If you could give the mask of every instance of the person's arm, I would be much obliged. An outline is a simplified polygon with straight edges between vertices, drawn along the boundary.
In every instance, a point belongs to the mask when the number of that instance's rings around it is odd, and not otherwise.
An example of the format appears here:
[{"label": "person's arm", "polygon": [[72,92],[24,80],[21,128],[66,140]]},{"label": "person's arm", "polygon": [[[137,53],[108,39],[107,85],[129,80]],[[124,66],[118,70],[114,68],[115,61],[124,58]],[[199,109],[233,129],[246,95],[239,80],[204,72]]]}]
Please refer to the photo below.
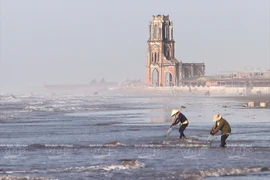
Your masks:
[{"label": "person's arm", "polygon": [[221,120],[219,124],[212,132],[214,134],[215,134],[221,129],[225,122],[222,120]]},{"label": "person's arm", "polygon": [[215,123],[212,128],[210,132],[213,132],[214,130],[217,126],[217,124]]},{"label": "person's arm", "polygon": [[213,132],[216,127],[216,122],[212,128],[211,127],[210,134],[213,135],[214,135]]},{"label": "person's arm", "polygon": [[175,116],[174,120],[171,126],[171,127],[177,124],[178,124],[179,120],[177,119],[179,119],[179,115],[178,115],[176,116]]}]

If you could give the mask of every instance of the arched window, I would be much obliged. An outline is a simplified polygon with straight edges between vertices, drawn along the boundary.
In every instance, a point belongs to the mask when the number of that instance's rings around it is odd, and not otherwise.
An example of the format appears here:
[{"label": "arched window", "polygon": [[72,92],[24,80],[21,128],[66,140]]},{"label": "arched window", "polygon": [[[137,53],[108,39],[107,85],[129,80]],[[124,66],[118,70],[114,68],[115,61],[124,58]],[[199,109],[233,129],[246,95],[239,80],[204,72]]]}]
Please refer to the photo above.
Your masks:
[{"label": "arched window", "polygon": [[154,69],[152,75],[152,85],[155,86],[159,86],[159,74],[157,69]]},{"label": "arched window", "polygon": [[167,72],[165,78],[165,86],[172,86],[173,85],[172,78],[172,74],[169,72]]}]

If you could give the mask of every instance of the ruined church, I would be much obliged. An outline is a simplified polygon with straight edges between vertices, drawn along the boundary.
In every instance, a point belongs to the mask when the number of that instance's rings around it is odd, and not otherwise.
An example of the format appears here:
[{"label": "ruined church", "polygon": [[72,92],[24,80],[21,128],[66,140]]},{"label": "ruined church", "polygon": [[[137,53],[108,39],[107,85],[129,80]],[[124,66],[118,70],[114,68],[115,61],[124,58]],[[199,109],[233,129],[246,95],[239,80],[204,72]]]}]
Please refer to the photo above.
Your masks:
[{"label": "ruined church", "polygon": [[175,42],[173,36],[173,22],[169,20],[169,15],[156,15],[158,16],[153,16],[153,18],[149,25],[149,38],[147,42],[148,44],[148,51],[146,69],[146,86],[173,86],[190,85],[189,83],[204,75],[205,73],[205,67],[204,63],[183,63],[178,61],[175,57]]}]

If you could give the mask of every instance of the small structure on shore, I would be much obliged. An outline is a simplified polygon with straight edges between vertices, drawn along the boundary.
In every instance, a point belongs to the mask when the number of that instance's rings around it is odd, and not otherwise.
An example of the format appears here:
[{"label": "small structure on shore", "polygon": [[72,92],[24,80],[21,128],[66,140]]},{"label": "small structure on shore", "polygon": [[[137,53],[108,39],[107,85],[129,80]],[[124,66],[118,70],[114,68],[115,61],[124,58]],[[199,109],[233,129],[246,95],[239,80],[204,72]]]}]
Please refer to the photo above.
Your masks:
[{"label": "small structure on shore", "polygon": [[255,102],[248,102],[248,107],[254,107],[255,106]]},{"label": "small structure on shore", "polygon": [[264,108],[269,107],[269,105],[267,101],[265,102],[255,102],[251,101],[253,102],[248,102],[248,104],[242,107],[259,107]]},{"label": "small structure on shore", "polygon": [[266,107],[266,102],[260,102],[260,107]]}]

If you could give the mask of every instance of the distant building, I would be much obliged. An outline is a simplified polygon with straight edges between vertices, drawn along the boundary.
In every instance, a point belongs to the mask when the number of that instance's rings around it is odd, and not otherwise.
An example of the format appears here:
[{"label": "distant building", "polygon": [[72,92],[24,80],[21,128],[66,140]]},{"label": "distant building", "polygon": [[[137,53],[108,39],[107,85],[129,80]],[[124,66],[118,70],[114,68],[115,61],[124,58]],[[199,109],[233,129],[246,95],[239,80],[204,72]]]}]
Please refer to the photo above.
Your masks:
[{"label": "distant building", "polygon": [[263,75],[266,77],[270,78],[270,70],[266,71],[265,71]]},{"label": "distant building", "polygon": [[236,72],[229,74],[226,75],[210,76],[205,77],[205,85],[208,86],[215,86],[234,87],[270,87],[270,71],[263,71],[259,72]]},{"label": "distant building", "polygon": [[146,67],[146,86],[178,86],[188,84],[195,81],[199,77],[204,76],[205,72],[205,67],[204,63],[183,63],[178,61],[175,57],[175,42],[173,38],[173,22],[169,20],[169,15],[156,15],[158,16],[153,16],[153,18],[149,25],[148,51]]}]

